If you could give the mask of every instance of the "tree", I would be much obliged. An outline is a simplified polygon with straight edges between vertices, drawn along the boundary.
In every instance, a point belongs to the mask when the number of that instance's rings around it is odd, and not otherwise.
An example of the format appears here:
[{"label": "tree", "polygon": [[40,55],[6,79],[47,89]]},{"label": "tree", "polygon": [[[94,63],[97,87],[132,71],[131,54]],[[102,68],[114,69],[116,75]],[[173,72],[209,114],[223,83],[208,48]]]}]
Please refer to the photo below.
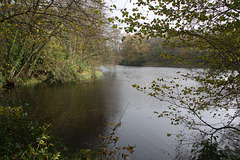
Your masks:
[{"label": "tree", "polygon": [[108,21],[103,12],[104,7],[104,3],[99,0],[81,1],[83,0],[72,0],[68,1],[54,0],[49,1],[41,0],[8,1],[4,0],[0,4],[0,21],[1,53],[0,57],[1,77],[6,80],[17,81],[20,79],[35,77],[47,77],[47,79],[51,78],[61,82],[67,79],[74,79],[78,74],[76,73],[83,70],[84,66],[91,66],[91,60],[106,56],[106,46],[102,40],[103,40],[105,30],[101,26]]},{"label": "tree", "polygon": [[149,59],[150,44],[145,40],[144,40],[141,42],[137,41],[139,40],[133,37],[135,36],[127,35],[126,40],[123,42],[122,47],[121,53],[124,58],[123,64],[128,65],[141,65],[148,61],[148,57]]},{"label": "tree", "polygon": [[[240,45],[239,41],[240,35],[240,2],[237,0],[222,0],[218,1],[198,0],[194,1],[190,0],[158,0],[137,0],[136,5],[137,7],[132,9],[132,14],[125,9],[121,10],[124,18],[119,21],[128,25],[125,29],[126,32],[134,32],[138,35],[144,35],[148,38],[153,37],[158,37],[165,38],[165,43],[175,46],[186,47],[199,50],[201,53],[198,58],[208,62],[209,67],[204,70],[193,75],[188,74],[183,76],[183,80],[194,80],[201,85],[183,87],[179,78],[169,82],[162,79],[154,80],[150,88],[142,87],[134,85],[137,89],[146,93],[162,101],[166,101],[170,103],[169,110],[159,113],[159,117],[164,116],[168,116],[174,125],[183,124],[190,129],[198,131],[198,135],[203,135],[203,141],[210,141],[210,145],[202,145],[209,147],[216,147],[215,142],[217,143],[218,150],[234,147],[229,144],[224,144],[224,139],[238,137],[240,133],[240,125],[239,121],[240,111],[239,101],[240,69]],[[141,9],[148,9],[147,13],[155,16],[149,17],[141,12]],[[192,153],[196,153],[196,158],[204,157],[205,153],[201,155],[197,155],[197,151]],[[239,153],[239,147],[238,152],[234,149],[232,149],[232,153]],[[213,119],[209,119],[206,115],[211,115]],[[235,142],[239,144],[239,139]],[[201,148],[197,148],[202,152]],[[240,156],[238,154],[234,157]]]},{"label": "tree", "polygon": [[[172,47],[169,45],[164,45],[161,43],[165,40],[164,39],[157,37],[158,38],[140,39],[142,41],[139,41],[138,36],[134,35],[127,35],[125,40],[124,40],[122,44],[121,54],[123,57],[123,61],[120,63],[123,65],[140,65],[145,66],[143,65],[153,66],[182,67],[196,67],[195,62],[201,63],[201,61],[197,59],[198,55],[198,50],[194,50],[184,47]],[[188,61],[195,61],[192,63],[188,64]]]},{"label": "tree", "polygon": [[[140,0],[136,2],[137,7],[132,9],[133,13],[131,16],[129,12],[122,10],[124,19],[118,21],[127,23],[130,27],[125,27],[126,32],[138,32],[135,34],[143,34],[148,37],[165,37],[167,42],[170,38],[172,41],[172,45],[186,46],[204,50],[208,49],[208,58],[214,59],[218,58],[224,63],[218,64],[220,68],[229,67],[239,71],[239,59],[236,57],[239,56],[239,1],[234,0],[230,1],[223,0],[221,1],[215,1],[199,0],[195,1],[181,0],[173,1],[165,0],[161,1],[149,0]],[[148,9],[149,14],[152,13],[156,17],[149,21],[146,20],[147,16],[142,14],[140,7],[144,7]]]}]

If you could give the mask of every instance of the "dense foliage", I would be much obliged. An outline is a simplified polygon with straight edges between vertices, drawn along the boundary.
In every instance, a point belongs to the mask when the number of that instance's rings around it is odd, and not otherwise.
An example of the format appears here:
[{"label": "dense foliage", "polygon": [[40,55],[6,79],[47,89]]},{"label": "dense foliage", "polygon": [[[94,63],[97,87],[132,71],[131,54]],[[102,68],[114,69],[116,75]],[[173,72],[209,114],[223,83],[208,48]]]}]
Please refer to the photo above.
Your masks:
[{"label": "dense foliage", "polygon": [[104,5],[101,1],[93,0],[86,2],[81,0],[73,1],[61,1],[55,0],[51,1],[39,0],[10,1],[2,0],[0,3],[0,39],[1,44],[0,49],[0,67],[1,81],[10,82],[8,81],[17,82],[27,79],[34,78],[41,81],[62,82],[72,80],[76,80],[85,75],[94,75],[92,72],[94,66],[106,63],[113,63],[115,60],[114,51],[109,46],[109,40],[104,37],[111,38],[114,31],[111,27],[107,25],[107,20],[104,13]]},{"label": "dense foliage", "polygon": [[53,135],[50,125],[44,124],[46,125],[41,125],[34,121],[29,121],[27,114],[23,113],[21,107],[6,107],[0,106],[0,131],[1,135],[0,140],[1,140],[0,153],[0,159],[60,159],[60,151],[65,151],[60,142],[60,140],[56,140]]},{"label": "dense foliage", "polygon": [[[159,114],[159,117],[166,116],[170,118],[173,125],[184,125],[193,133],[197,135],[194,142],[190,141],[194,137],[193,134],[187,136],[192,138],[184,138],[184,133],[175,136],[181,137],[180,144],[192,144],[193,149],[191,159],[223,159],[224,157],[228,159],[238,159],[240,147],[239,135],[240,131],[239,120],[240,113],[239,100],[240,68],[239,69],[240,51],[240,45],[239,41],[240,33],[240,2],[237,0],[159,0],[136,0],[135,7],[131,12],[126,9],[122,9],[122,19],[118,17],[116,19],[120,22],[125,23],[129,26],[125,27],[126,32],[133,32],[142,38],[160,37],[165,39],[165,43],[171,46],[186,47],[200,51],[200,59],[208,63],[208,67],[192,75],[188,74],[183,76],[183,78],[177,78],[169,82],[160,78],[152,82],[150,88],[133,85],[138,89],[162,101],[166,101],[170,103],[168,109]],[[198,82],[198,86],[189,86],[183,87],[184,81],[192,81]],[[181,158],[181,151],[176,158]]]}]

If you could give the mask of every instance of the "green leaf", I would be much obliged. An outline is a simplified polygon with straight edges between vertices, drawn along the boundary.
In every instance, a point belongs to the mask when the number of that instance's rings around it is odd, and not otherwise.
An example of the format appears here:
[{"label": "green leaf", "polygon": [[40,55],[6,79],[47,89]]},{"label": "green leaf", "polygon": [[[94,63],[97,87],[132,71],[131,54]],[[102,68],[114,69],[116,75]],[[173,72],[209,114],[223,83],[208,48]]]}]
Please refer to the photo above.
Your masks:
[{"label": "green leaf", "polygon": [[114,18],[110,18],[109,16],[108,20],[111,24],[114,20]]}]

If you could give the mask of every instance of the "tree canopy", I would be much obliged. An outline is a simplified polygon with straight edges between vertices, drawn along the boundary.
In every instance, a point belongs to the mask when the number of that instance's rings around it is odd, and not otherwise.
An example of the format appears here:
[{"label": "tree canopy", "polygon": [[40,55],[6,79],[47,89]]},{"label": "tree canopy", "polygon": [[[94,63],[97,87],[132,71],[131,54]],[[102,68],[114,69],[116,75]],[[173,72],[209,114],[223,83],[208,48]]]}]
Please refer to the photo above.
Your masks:
[{"label": "tree canopy", "polygon": [[35,0],[11,1],[3,0],[0,4],[0,27],[1,47],[0,45],[1,57],[0,63],[1,69],[1,80],[7,80],[18,81],[27,78],[36,78],[42,80],[48,80],[62,82],[69,80],[74,80],[78,78],[80,73],[84,71],[89,73],[89,69],[93,64],[106,63],[111,63],[115,61],[112,50],[109,46],[109,41],[104,37],[113,37],[110,32],[115,33],[112,29],[107,30],[106,28],[111,28],[105,15],[104,11],[105,7],[103,2],[98,0],[83,1],[81,0],[65,1],[53,0],[49,1],[41,0]]},{"label": "tree canopy", "polygon": [[[221,65],[218,67],[229,67],[239,72],[239,42],[240,32],[239,28],[240,24],[239,19],[240,9],[239,1],[235,0],[225,0],[217,1],[199,0],[195,1],[187,0],[175,0],[177,1],[165,0],[158,1],[152,0],[139,0],[134,4],[138,7],[132,9],[132,14],[126,10],[122,10],[124,19],[118,21],[128,24],[128,27],[125,27],[126,32],[134,32],[142,36],[151,37],[165,37],[167,42],[170,38],[173,45],[193,47],[203,50],[208,50],[207,58],[214,60],[218,57],[217,62],[212,62],[212,64]],[[151,15],[151,17],[142,13],[145,8],[147,10],[147,14]]]}]

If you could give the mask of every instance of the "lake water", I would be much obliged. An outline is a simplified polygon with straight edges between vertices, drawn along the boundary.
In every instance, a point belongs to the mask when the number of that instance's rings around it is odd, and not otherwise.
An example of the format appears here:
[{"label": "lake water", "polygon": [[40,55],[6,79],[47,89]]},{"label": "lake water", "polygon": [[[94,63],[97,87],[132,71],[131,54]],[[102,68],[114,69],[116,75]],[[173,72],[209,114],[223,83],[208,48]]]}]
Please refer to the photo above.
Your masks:
[{"label": "lake water", "polygon": [[136,145],[134,153],[130,158],[134,160],[157,160],[161,159],[165,160],[174,158],[175,154],[175,148],[178,143],[174,136],[168,137],[166,133],[177,133],[183,128],[180,126],[172,126],[167,118],[158,118],[154,111],[161,111],[166,109],[167,104],[136,90],[132,85],[137,84],[145,87],[157,78],[163,78],[167,80],[171,80],[175,77],[180,77],[176,72],[186,73],[190,70],[179,68],[153,67],[135,67],[117,66],[112,68],[101,67],[100,69],[104,74],[104,78],[91,83],[81,84],[41,85],[33,87],[18,88],[11,91],[5,95],[5,100],[16,105],[21,104],[27,106],[34,116],[41,120],[51,122],[55,128],[58,135],[63,138],[72,151],[77,151],[82,148],[95,146],[98,140],[98,135],[101,134],[105,135],[110,133],[109,123],[121,121],[123,125],[116,130],[116,135],[120,137],[119,145]]}]

